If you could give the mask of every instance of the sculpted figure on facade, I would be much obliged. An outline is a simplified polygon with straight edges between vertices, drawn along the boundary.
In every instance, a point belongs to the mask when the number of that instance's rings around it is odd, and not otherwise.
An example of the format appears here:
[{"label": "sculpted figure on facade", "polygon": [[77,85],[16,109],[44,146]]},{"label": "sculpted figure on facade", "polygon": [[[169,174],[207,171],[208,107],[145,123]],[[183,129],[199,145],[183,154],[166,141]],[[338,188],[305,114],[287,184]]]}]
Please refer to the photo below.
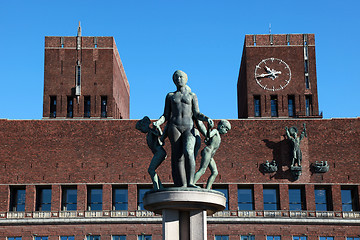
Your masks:
[{"label": "sculpted figure on facade", "polygon": [[159,128],[163,123],[167,122],[164,132],[169,138],[171,145],[171,157],[172,175],[175,186],[180,187],[196,187],[194,183],[195,168],[196,134],[195,135],[194,121],[206,121],[212,129],[213,125],[213,121],[209,118],[200,112],[196,94],[191,91],[187,84],[188,77],[183,71],[177,70],[173,75],[173,81],[176,86],[176,91],[168,93],[165,100],[165,106],[163,115],[157,121],[153,123],[154,127]]},{"label": "sculpted figure on facade", "polygon": [[[207,146],[202,150],[201,155],[201,164],[199,170],[195,173],[194,183],[196,183],[205,172],[208,166],[211,173],[207,181],[206,189],[210,189],[215,179],[218,174],[217,167],[214,158],[213,158],[216,152],[220,145],[221,141],[221,135],[227,133],[231,128],[231,124],[226,120],[220,120],[217,129],[211,129],[209,125],[206,135],[205,143]],[[200,128],[204,128],[199,132],[204,132],[206,127],[202,124],[198,124]]]},{"label": "sculpted figure on facade", "polygon": [[136,124],[136,129],[137,129],[144,133],[147,133],[146,138],[148,146],[151,150],[154,155],[151,161],[150,165],[148,169],[148,173],[150,174],[153,184],[153,188],[156,190],[163,188],[162,184],[158,175],[155,170],[158,168],[161,163],[165,160],[167,156],[166,152],[163,147],[163,142],[166,136],[162,132],[161,128],[157,127],[150,128],[151,121],[146,115],[143,119],[139,120]]},{"label": "sculpted figure on facade", "polygon": [[292,160],[291,167],[300,166],[301,166],[302,157],[302,153],[300,148],[300,144],[303,138],[306,137],[307,137],[306,130],[306,126],[304,122],[303,126],[303,130],[300,136],[298,136],[298,130],[295,126],[288,128],[289,127],[285,127],[286,133],[287,138],[291,141],[292,149],[291,154],[292,152]]}]

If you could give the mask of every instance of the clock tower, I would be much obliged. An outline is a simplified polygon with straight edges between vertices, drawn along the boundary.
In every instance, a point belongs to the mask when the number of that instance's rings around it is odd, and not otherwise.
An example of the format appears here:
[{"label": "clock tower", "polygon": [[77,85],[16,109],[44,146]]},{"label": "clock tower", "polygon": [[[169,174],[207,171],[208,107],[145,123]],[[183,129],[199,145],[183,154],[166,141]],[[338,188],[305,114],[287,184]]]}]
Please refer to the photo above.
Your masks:
[{"label": "clock tower", "polygon": [[314,34],[267,34],[263,35],[246,35],[238,80],[238,118],[322,118],[319,114],[318,105],[315,48],[315,39]]}]

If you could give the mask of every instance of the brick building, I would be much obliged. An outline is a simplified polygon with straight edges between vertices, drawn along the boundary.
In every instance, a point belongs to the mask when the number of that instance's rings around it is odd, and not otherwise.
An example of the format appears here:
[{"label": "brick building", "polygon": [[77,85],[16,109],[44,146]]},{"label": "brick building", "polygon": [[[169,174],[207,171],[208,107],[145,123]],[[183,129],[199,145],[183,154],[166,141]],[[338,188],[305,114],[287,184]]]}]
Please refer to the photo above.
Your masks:
[{"label": "brick building", "polygon": [[[81,37],[82,50],[81,73],[81,92],[76,92],[78,42],[77,37],[46,37],[45,64],[44,120],[0,120],[0,239],[19,240],[83,240],[122,240],[161,239],[161,217],[142,209],[142,194],[153,186],[147,171],[152,154],[147,147],[144,134],[135,129],[136,120],[115,120],[127,116],[129,90],[127,82],[113,38],[103,37]],[[315,66],[314,35],[292,35],[276,35],[246,36],[239,80],[239,117],[248,119],[231,120],[232,128],[222,139],[222,144],[215,156],[219,172],[213,188],[225,193],[228,200],[226,210],[208,218],[208,239],[280,240],[358,240],[360,232],[360,178],[358,173],[360,162],[360,118],[338,119],[321,119],[318,111]],[[297,180],[293,175],[290,166],[291,145],[285,134],[285,127],[295,126],[301,131],[305,122],[308,136],[301,141],[302,159],[302,173]],[[264,61],[263,72],[256,73],[254,68],[264,60],[273,58],[285,61],[291,70],[291,81],[281,90],[266,89],[260,83],[256,76],[268,74],[267,82],[275,82],[286,72]],[[167,186],[171,186],[170,157],[159,168],[157,172]],[[91,96],[91,119],[74,119],[85,117],[84,96]],[[107,120],[101,118],[101,96],[107,96]],[[304,65],[304,38],[309,46],[308,73]],[[264,171],[266,160],[272,164],[274,159],[277,163],[277,171]],[[68,98],[73,98],[73,119],[67,112]],[[120,79],[109,77],[107,81],[101,82],[110,71],[115,75],[120,72]],[[273,40],[270,46],[261,47],[261,41]],[[205,185],[209,172],[200,179],[200,185]],[[56,96],[56,107],[55,116],[51,101]],[[294,100],[293,109],[289,111],[289,98]],[[103,84],[104,93],[95,87]],[[307,106],[306,97],[311,95],[311,102]],[[299,41],[288,45],[286,39]],[[259,98],[261,108],[254,106]],[[165,149],[170,156],[169,142]],[[93,67],[103,66],[95,73]],[[116,63],[109,63],[108,59],[116,59]],[[311,112],[305,110],[312,103]],[[122,96],[115,99],[116,92]],[[93,46],[95,38],[98,46]],[[309,85],[305,82],[309,76]]]}]

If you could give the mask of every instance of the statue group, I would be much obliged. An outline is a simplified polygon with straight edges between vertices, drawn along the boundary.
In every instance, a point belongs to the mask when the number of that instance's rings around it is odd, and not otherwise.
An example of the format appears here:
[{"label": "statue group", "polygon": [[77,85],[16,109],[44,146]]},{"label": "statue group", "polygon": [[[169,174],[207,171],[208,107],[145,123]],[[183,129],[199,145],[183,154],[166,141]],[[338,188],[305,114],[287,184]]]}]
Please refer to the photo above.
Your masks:
[{"label": "statue group", "polygon": [[[172,178],[176,187],[190,187],[197,188],[196,183],[205,172],[209,166],[211,174],[207,182],[206,188],[210,189],[218,173],[215,161],[214,156],[221,143],[221,139],[220,135],[227,133],[231,128],[230,123],[226,120],[221,120],[218,125],[217,129],[213,129],[214,123],[211,119],[200,112],[197,97],[187,85],[188,76],[182,71],[178,70],[173,75],[173,81],[176,86],[176,91],[168,93],[165,100],[165,106],[163,115],[150,126],[151,122],[149,118],[145,117],[137,122],[136,128],[146,134],[147,143],[154,155],[151,161],[148,171],[152,179],[155,190],[163,188],[162,184],[159,177],[155,171],[158,167],[166,158],[166,152],[163,147],[165,139],[168,138],[171,144],[171,158]],[[205,138],[205,146],[201,153],[201,161],[200,168],[195,174],[195,160],[198,152],[201,146],[201,141],[200,132]],[[166,123],[163,132],[160,126]],[[203,122],[208,123],[206,127]]]}]

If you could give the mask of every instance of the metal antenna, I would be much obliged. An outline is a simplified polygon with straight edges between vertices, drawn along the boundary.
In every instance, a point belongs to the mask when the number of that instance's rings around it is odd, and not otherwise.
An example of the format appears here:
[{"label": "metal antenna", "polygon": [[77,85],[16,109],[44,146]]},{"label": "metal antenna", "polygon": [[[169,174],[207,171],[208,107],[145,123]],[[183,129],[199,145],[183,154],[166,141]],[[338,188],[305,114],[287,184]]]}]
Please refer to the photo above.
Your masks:
[{"label": "metal antenna", "polygon": [[271,23],[269,23],[269,34],[271,34]]}]

